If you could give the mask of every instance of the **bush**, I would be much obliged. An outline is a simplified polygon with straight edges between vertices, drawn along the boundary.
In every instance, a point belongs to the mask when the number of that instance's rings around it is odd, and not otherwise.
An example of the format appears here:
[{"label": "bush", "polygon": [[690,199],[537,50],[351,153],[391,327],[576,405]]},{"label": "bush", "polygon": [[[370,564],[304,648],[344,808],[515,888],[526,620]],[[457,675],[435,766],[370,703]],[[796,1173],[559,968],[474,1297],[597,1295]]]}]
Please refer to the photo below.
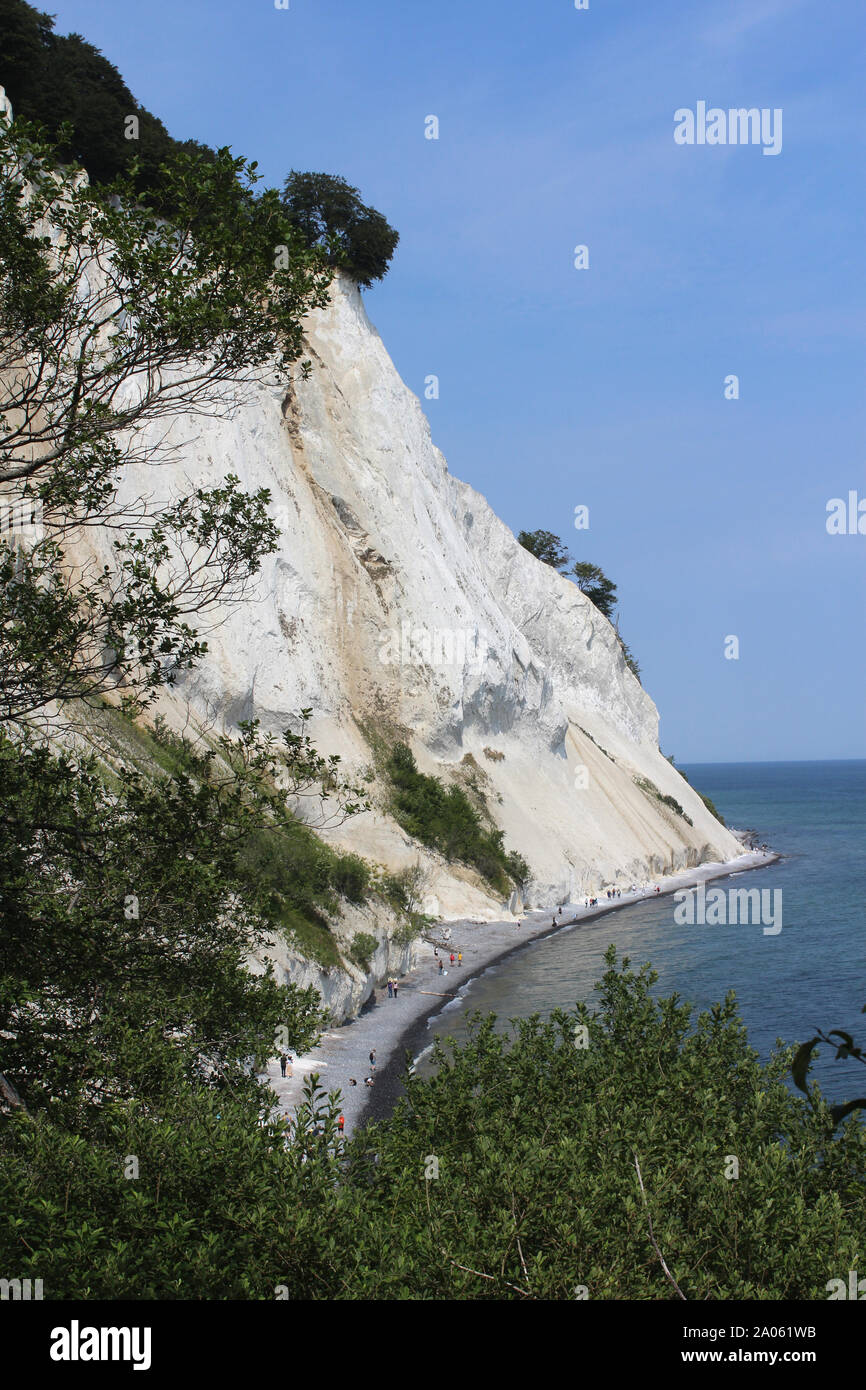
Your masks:
[{"label": "bush", "polygon": [[355,854],[339,855],[299,821],[295,826],[252,832],[242,855],[242,861],[250,887],[258,894],[261,902],[278,921],[286,938],[293,941],[302,953],[327,968],[341,965],[340,949],[331,931],[330,918],[338,911],[341,897],[355,904],[366,902],[371,886],[371,872],[365,861]]},{"label": "bush", "polygon": [[722,826],[726,824],[724,818],[715,806],[711,798],[697,790],[697,794],[712,816],[717,819]]},{"label": "bush", "polygon": [[[386,770],[393,787],[389,809],[400,825],[422,843],[437,850],[450,860],[459,860],[475,867],[495,890],[504,894],[509,891],[512,876],[501,830],[486,828],[482,823],[481,817],[462,788],[455,786],[446,787],[436,778],[419,772],[412,751],[406,744],[396,744],[387,760]],[[526,869],[524,861],[518,857],[521,868]]]},{"label": "bush", "polygon": [[360,904],[367,900],[371,883],[371,874],[369,865],[357,854],[350,853],[336,857],[332,867],[331,882],[334,889],[338,894],[354,904]]},{"label": "bush", "polygon": [[[694,788],[695,791],[710,813],[723,827],[726,824],[723,816],[719,813],[712,800],[707,796]],[[690,780],[681,768],[676,768],[680,775],[691,786]],[[675,767],[677,766],[673,755],[666,755],[668,761]]]},{"label": "bush", "polygon": [[[574,1300],[577,1284],[586,1286],[590,1299],[678,1300],[737,1299],[826,1299],[826,1282],[856,1268],[866,1240],[866,1126],[848,1118],[837,1140],[829,1140],[828,1111],[818,1094],[816,1114],[783,1081],[793,1049],[785,1049],[764,1066],[750,1047],[732,995],[696,1019],[681,998],[655,998],[656,976],[646,966],[636,973],[610,949],[597,1007],[556,1012],[548,1022],[532,1017],[503,1034],[492,1017],[477,1019],[467,1044],[434,1044],[435,1075],[408,1078],[406,1099],[392,1118],[351,1145],[344,1189],[345,1247],[335,1231],[333,1287],[337,1288],[347,1260],[363,1275],[365,1296],[374,1298]],[[442,1182],[418,1182],[418,1154],[438,1156]],[[392,1259],[376,1260],[374,1252],[387,1231]],[[731,1180],[728,1155],[739,1156],[739,1181]],[[579,1030],[585,1030],[588,1046],[574,1046]]]},{"label": "bush", "polygon": [[371,958],[380,944],[377,938],[370,933],[358,932],[353,938],[350,950],[351,959],[369,974]]},{"label": "bush", "polygon": [[530,869],[526,860],[517,851],[511,851],[506,858],[506,865],[507,871],[519,887],[525,884],[530,875]]},{"label": "bush", "polygon": [[608,579],[599,566],[587,561],[576,561],[568,575],[573,576],[578,587],[603,615],[613,622],[616,603],[617,585]]},{"label": "bush", "polygon": [[571,562],[571,557],[560,538],[545,530],[528,531],[522,530],[517,535],[518,543],[536,558],[562,574]]},{"label": "bush", "polygon": [[668,794],[664,794],[648,779],[638,776],[635,780],[637,786],[646,793],[668,807],[681,817],[691,826],[693,822],[676,799]]},{"label": "bush", "polygon": [[640,667],[634,655],[617,631],[617,635],[625,663],[640,684],[641,682],[641,672]]},{"label": "bush", "polygon": [[[435,1043],[435,1075],[406,1077],[407,1096],[390,1118],[343,1144],[337,1133],[338,1097],[326,1098],[312,1075],[289,1142],[272,1119],[273,1096],[239,1068],[229,1086],[211,1087],[178,1066],[159,1106],[111,1106],[101,1134],[85,1143],[48,1115],[0,1114],[0,1265],[22,1277],[46,1278],[46,1296],[55,1299],[253,1299],[273,1303],[275,1286],[284,1285],[293,1300],[574,1301],[578,1285],[594,1300],[827,1300],[827,1283],[857,1269],[866,1243],[866,1125],[849,1117],[834,1138],[829,1109],[815,1086],[811,1105],[784,1084],[793,1047],[762,1064],[749,1043],[732,995],[696,1019],[680,997],[656,998],[654,973],[617,964],[611,947],[596,1004],[526,1020],[502,1034],[491,1017],[477,1020],[464,1046]],[[418,1181],[427,1154],[437,1155],[442,1181]],[[141,1176],[126,1182],[119,1155],[138,1155]],[[739,1180],[732,1180],[729,1155],[739,1158]]]}]

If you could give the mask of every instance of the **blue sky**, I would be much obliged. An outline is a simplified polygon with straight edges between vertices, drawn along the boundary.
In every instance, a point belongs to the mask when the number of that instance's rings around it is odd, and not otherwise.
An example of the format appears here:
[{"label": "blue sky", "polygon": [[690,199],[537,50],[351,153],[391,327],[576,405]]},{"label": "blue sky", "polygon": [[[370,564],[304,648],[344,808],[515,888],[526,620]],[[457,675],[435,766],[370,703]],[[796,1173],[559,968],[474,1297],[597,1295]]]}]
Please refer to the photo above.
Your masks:
[{"label": "blue sky", "polygon": [[[583,12],[569,0],[411,0],[294,0],[282,11],[270,0],[155,0],[134,7],[101,0],[52,0],[59,32],[80,31],[116,64],[134,93],[179,138],[194,137],[257,159],[268,183],[279,184],[291,168],[341,173],[400,230],[401,242],[387,280],[366,294],[367,307],[404,379],[422,397],[428,373],[440,378],[440,398],[423,403],[453,473],[478,487],[513,530],[543,527],[563,536],[576,556],[598,562],[619,586],[621,627],[661,713],[661,747],[682,762],[866,756],[864,621],[866,535],[827,535],[826,502],[854,490],[865,500],[863,383],[866,313],[863,266],[866,15],[861,0],[726,0],[726,4],[592,0]],[[716,106],[782,109],[782,153],[767,157],[759,146],[677,146],[674,111]],[[590,507],[590,530],[572,529],[576,505]],[[724,659],[725,637],[739,637],[739,660]],[[424,139],[426,116],[439,117],[439,140]],[[589,269],[573,267],[577,244],[589,247]],[[723,396],[728,374],[739,376],[739,400]]]}]

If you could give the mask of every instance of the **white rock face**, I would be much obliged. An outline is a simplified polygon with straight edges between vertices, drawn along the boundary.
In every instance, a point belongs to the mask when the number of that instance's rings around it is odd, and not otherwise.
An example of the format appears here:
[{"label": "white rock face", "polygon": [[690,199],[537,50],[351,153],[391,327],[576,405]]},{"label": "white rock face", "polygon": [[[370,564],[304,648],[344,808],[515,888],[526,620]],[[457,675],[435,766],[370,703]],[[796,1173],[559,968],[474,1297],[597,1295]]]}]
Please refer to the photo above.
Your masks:
[{"label": "white rock face", "polygon": [[[322,752],[340,752],[349,771],[369,766],[371,758],[360,724],[385,721],[406,731],[421,768],[446,778],[467,773],[460,761],[470,754],[507,848],[521,851],[534,871],[529,901],[546,906],[614,882],[624,886],[699,862],[732,859],[742,850],[657,749],[657,708],[624,663],[613,629],[576,587],[526,552],[479,494],[450,475],[417,399],[401,381],[352,284],[339,277],[328,309],[310,315],[308,339],[312,376],[289,389],[261,385],[231,420],[181,422],[172,437],[186,444],[182,465],[131,474],[124,490],[164,493],[186,481],[211,484],[233,471],[248,490],[268,486],[282,534],[279,553],[266,559],[255,596],[209,636],[210,655],[162,704],[171,719],[183,717],[185,701],[226,729],[255,714],[274,731],[287,725],[300,708],[313,707],[313,736]],[[430,870],[429,887],[444,916],[498,917],[504,909],[475,874],[421,851],[386,815],[374,811],[348,822],[333,838],[392,869],[422,861]],[[635,784],[640,777],[679,801],[693,825]]]}]

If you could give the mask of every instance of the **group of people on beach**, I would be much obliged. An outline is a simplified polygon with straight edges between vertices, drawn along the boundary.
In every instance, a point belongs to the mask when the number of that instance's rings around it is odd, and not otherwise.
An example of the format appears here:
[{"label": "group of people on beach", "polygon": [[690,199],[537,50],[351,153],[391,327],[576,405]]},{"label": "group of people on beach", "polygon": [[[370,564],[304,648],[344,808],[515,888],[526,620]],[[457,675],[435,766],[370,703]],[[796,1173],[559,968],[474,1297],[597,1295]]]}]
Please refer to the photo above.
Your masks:
[{"label": "group of people on beach", "polygon": [[[605,895],[608,900],[615,900],[622,898],[622,889],[610,888],[605,891]],[[599,897],[585,897],[585,908],[591,908],[597,906],[599,902]],[[652,885],[652,892],[659,895],[661,891],[659,885]],[[633,883],[627,891],[633,894],[638,892],[637,888]],[[644,892],[651,886],[647,885]]]},{"label": "group of people on beach", "polygon": [[397,998],[398,990],[398,981],[394,978],[389,978],[387,982],[387,990],[389,998]]},{"label": "group of people on beach", "polygon": [[[462,950],[456,953],[452,950],[450,953],[450,964],[452,968],[456,965],[462,968],[463,959]],[[434,947],[434,956],[438,961],[438,973],[441,975],[446,973],[443,959],[440,957],[438,948]]]},{"label": "group of people on beach", "polygon": [[[610,888],[605,891],[606,898],[610,900],[621,898],[622,894],[620,889]],[[585,901],[586,908],[597,906],[599,901],[598,897],[588,897]]]}]

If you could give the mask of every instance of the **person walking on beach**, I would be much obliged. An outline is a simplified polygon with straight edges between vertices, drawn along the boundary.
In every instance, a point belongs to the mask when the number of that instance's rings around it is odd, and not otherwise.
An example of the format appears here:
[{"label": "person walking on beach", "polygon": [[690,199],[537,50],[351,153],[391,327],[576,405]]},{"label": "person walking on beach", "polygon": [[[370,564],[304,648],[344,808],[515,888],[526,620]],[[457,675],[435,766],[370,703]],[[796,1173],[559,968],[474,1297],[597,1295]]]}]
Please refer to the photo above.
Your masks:
[{"label": "person walking on beach", "polygon": [[440,975],[444,973],[444,966],[443,962],[440,957],[438,967],[438,972]]},{"label": "person walking on beach", "polygon": [[345,1121],[344,1115],[340,1114],[337,1122],[338,1132],[341,1137],[344,1133]]},{"label": "person walking on beach", "polygon": [[393,984],[393,996],[396,1000],[398,992],[398,983],[396,979],[394,979]]},{"label": "person walking on beach", "polygon": [[374,1047],[369,1054],[369,1060],[371,1067],[371,1069],[375,1070],[376,1053],[376,1049]]},{"label": "person walking on beach", "polygon": [[462,962],[463,958],[462,956],[462,952],[458,952],[458,966],[462,966]]},{"label": "person walking on beach", "polygon": [[393,983],[391,979],[388,979],[387,984],[387,991],[389,999],[393,997]]},{"label": "person walking on beach", "polygon": [[455,963],[455,955],[453,951],[450,954],[450,962],[452,966],[453,967]]},{"label": "person walking on beach", "polygon": [[286,1054],[281,1054],[279,1059],[281,1071],[281,1075],[284,1079],[286,1075],[286,1067],[288,1058],[287,1058]]}]

